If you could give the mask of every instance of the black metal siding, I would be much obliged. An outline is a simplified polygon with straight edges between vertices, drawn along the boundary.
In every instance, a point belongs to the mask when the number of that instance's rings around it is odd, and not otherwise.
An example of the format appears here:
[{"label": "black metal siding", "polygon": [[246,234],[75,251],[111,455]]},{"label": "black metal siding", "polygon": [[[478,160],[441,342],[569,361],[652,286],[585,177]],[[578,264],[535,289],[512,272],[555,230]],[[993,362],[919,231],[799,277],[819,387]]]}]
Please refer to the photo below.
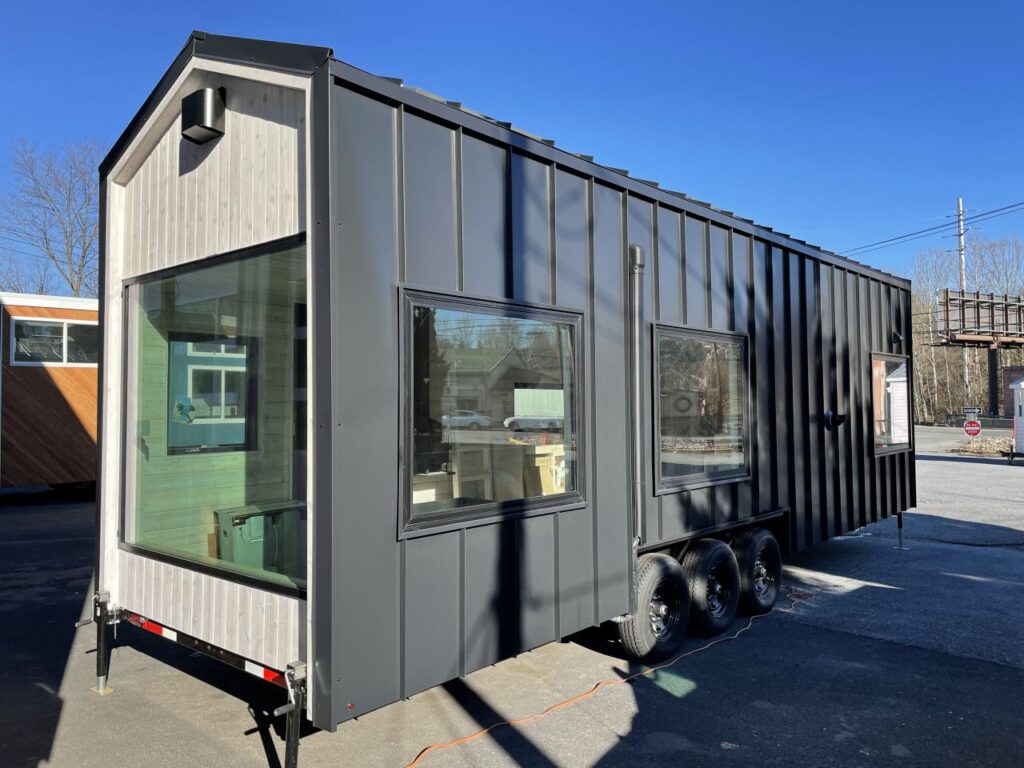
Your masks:
[{"label": "black metal siding", "polygon": [[[630,582],[627,493],[626,410],[597,412],[591,403],[626,401],[624,229],[626,198],[620,193],[403,109],[339,83],[332,93],[333,214],[334,218],[332,352],[334,415],[335,610],[333,719],[338,722],[627,611]],[[399,423],[400,319],[398,305],[400,285],[562,306],[583,312],[586,458],[584,505],[527,518],[403,538],[400,532],[399,467],[403,462]]]},{"label": "black metal siding", "polygon": [[[559,164],[548,146],[519,137],[504,143],[494,125],[453,110],[444,110],[391,86],[339,65],[331,97],[332,209],[332,366],[334,539],[333,722],[338,722],[627,611],[631,586],[627,246],[637,244],[645,250],[643,403],[645,412],[642,547],[656,549],[781,509],[787,510],[788,546],[803,548],[906,507],[913,497],[912,454],[873,455],[870,353],[909,351],[891,332],[910,338],[907,283],[802,247],[787,247],[755,226],[717,212],[702,216],[691,203],[670,205],[661,194],[638,195],[633,181],[615,186],[604,168],[581,174],[579,160]],[[403,536],[399,467],[406,462],[399,423],[401,339],[399,299],[402,286],[564,307],[583,313],[583,505],[520,519]],[[650,330],[655,322],[746,333],[750,359],[750,479],[690,491],[658,494],[654,480],[653,365]],[[833,433],[823,429],[825,409],[848,414],[848,422]]]}]

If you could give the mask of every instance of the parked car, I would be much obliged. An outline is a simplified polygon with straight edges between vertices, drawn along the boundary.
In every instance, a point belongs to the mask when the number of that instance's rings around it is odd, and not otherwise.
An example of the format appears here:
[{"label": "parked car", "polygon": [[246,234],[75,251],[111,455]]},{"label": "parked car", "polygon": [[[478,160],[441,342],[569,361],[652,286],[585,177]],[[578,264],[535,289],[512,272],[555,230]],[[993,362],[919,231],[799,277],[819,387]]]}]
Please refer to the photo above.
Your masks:
[{"label": "parked car", "polygon": [[562,429],[563,425],[563,419],[556,417],[526,416],[514,416],[505,419],[503,423],[506,428],[514,431],[535,430],[541,430],[558,431]]},{"label": "parked car", "polygon": [[489,427],[491,423],[490,417],[475,411],[469,410],[457,410],[450,414],[446,414],[441,417],[442,425],[446,428],[460,428],[477,429]]}]

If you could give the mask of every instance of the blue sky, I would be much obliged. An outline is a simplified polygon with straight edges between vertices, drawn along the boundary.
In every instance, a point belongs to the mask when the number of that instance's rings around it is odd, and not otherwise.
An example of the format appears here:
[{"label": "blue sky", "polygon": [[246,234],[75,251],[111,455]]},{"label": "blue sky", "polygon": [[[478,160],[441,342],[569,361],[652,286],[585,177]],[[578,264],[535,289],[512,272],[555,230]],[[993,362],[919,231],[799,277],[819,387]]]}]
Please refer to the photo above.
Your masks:
[{"label": "blue sky", "polygon": [[[377,74],[396,76],[596,158],[791,234],[839,251],[944,222],[961,194],[970,210],[983,211],[1024,200],[1024,4],[1017,2],[775,2],[509,3],[295,3],[251,1],[243,3],[16,3],[4,9],[5,39],[0,49],[0,80],[6,108],[0,124],[0,190],[8,183],[9,143],[22,136],[45,144],[86,137],[111,145],[193,30],[332,46],[337,57]],[[918,249],[955,247],[955,240],[938,237],[868,254],[862,260],[904,274]],[[985,236],[1018,235],[1024,230],[1024,212],[983,223]]]}]

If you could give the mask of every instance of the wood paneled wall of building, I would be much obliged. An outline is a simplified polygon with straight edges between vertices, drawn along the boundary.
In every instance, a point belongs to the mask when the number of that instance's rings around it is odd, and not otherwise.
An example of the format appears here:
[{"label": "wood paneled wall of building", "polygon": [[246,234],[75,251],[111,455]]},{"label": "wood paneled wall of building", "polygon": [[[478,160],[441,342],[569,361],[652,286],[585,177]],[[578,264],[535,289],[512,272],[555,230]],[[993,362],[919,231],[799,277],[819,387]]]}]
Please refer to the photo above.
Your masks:
[{"label": "wood paneled wall of building", "polygon": [[96,453],[97,371],[96,366],[68,366],[58,365],[36,366],[11,365],[11,317],[24,317],[96,321],[97,312],[62,308],[27,307],[4,305],[2,316],[2,357],[0,393],[0,486],[11,487],[95,481],[97,461]]}]

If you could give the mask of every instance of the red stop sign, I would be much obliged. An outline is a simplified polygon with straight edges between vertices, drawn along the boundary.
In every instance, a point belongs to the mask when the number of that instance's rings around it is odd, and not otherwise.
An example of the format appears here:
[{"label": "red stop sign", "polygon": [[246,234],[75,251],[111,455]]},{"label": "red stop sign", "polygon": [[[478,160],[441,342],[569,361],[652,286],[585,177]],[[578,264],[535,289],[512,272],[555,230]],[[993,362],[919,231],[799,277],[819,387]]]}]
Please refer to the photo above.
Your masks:
[{"label": "red stop sign", "polygon": [[963,429],[967,435],[973,437],[979,435],[981,432],[981,423],[975,420],[970,420],[965,422]]}]

